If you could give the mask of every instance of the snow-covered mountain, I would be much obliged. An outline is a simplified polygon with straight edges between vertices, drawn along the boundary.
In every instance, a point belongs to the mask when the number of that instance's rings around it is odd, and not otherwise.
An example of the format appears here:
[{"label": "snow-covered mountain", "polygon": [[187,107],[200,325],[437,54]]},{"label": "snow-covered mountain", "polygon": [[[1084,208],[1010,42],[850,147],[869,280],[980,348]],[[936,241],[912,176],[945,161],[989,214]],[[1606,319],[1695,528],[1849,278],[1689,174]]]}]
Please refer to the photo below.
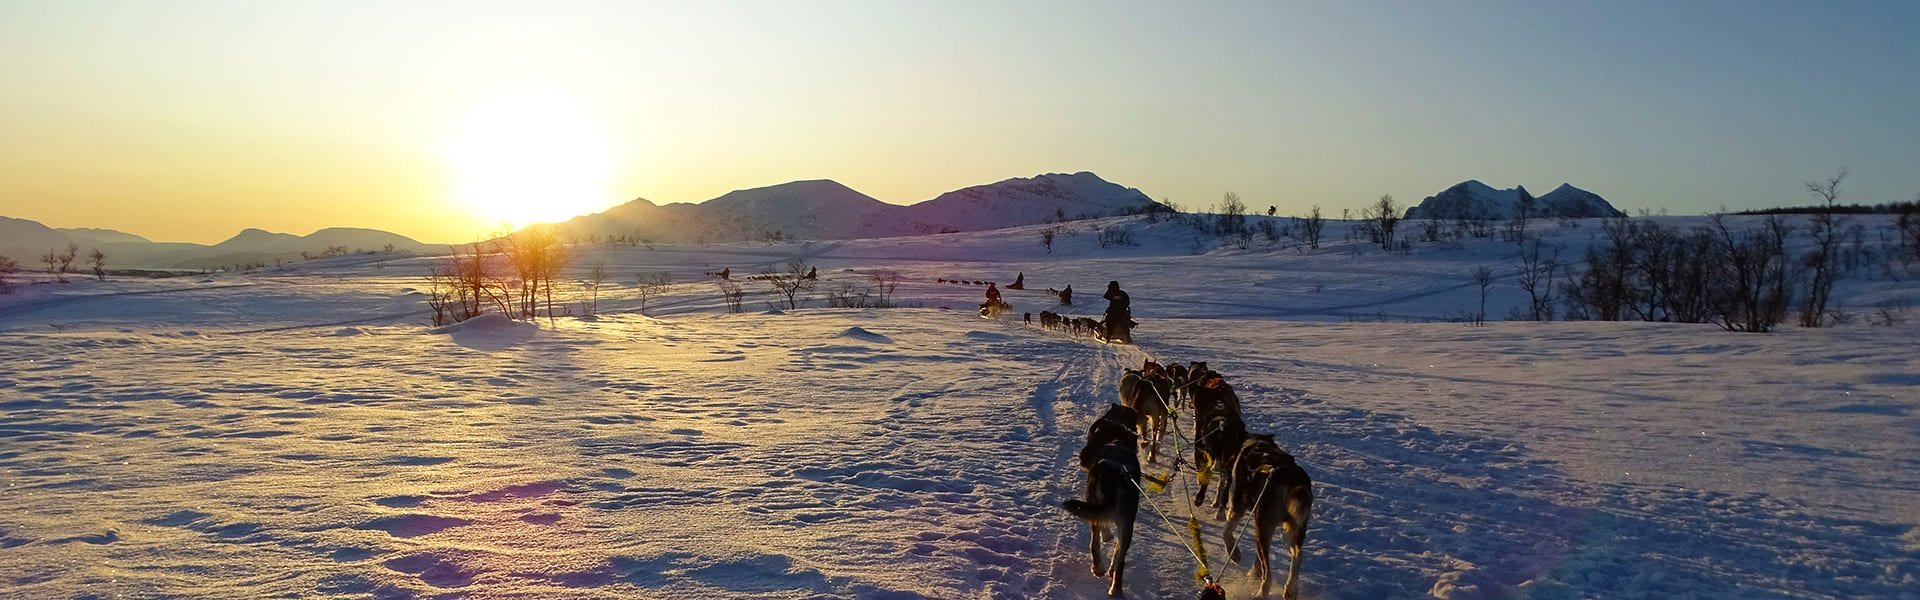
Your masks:
[{"label": "snow-covered mountain", "polygon": [[1522,186],[1506,189],[1496,189],[1477,180],[1468,180],[1427,198],[1406,211],[1405,219],[1456,219],[1461,218],[1512,219],[1524,203],[1531,203],[1530,216],[1548,218],[1564,217],[1573,218],[1614,217],[1626,215],[1598,195],[1564,183],[1546,195],[1534,197]]},{"label": "snow-covered mountain", "polygon": [[603,212],[574,218],[559,225],[567,236],[630,236],[661,241],[727,241],[778,238],[797,239],[850,239],[998,229],[1065,219],[1078,219],[1134,213],[1159,206],[1138,190],[1111,183],[1090,172],[1067,174],[1046,174],[963,188],[914,205],[904,206],[886,203],[831,180],[810,180],[736,191],[699,204],[678,203],[659,205],[641,198]]},{"label": "snow-covered mountain", "polygon": [[349,252],[386,250],[390,244],[395,252],[428,253],[444,249],[424,244],[404,236],[379,230],[341,227],[321,229],[305,236],[249,228],[229,239],[214,245],[173,242],[155,242],[141,236],[115,230],[95,228],[51,228],[33,220],[0,217],[0,256],[7,256],[26,265],[35,264],[47,251],[63,251],[71,244],[78,244],[83,254],[97,248],[106,253],[113,268],[207,268],[233,264],[255,262],[271,263],[276,259],[297,258],[302,252],[317,256],[331,248],[344,248]]}]

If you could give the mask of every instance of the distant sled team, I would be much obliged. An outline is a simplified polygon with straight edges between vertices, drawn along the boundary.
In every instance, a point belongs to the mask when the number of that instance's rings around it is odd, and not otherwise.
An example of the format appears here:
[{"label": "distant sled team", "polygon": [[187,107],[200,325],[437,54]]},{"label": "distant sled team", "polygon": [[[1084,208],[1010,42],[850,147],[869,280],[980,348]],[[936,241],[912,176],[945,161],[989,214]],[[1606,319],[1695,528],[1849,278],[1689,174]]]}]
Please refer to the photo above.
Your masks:
[{"label": "distant sled team", "polygon": [[[1204,506],[1208,484],[1217,478],[1219,486],[1213,505],[1216,520],[1224,519],[1224,543],[1228,559],[1241,563],[1237,535],[1240,524],[1252,518],[1256,557],[1252,573],[1261,579],[1260,595],[1268,595],[1272,578],[1271,545],[1275,531],[1282,529],[1290,560],[1282,595],[1287,600],[1297,600],[1299,574],[1313,498],[1311,479],[1291,455],[1282,450],[1272,435],[1247,432],[1239,398],[1225,378],[1202,362],[1164,367],[1150,359],[1139,369],[1125,369],[1119,384],[1120,403],[1114,404],[1089,427],[1087,442],[1078,455],[1078,466],[1087,473],[1086,499],[1065,501],[1064,509],[1089,524],[1093,574],[1109,578],[1108,595],[1121,597],[1126,553],[1130,545],[1139,504],[1153,504],[1141,482],[1143,475],[1138,454],[1144,448],[1150,462],[1156,462],[1163,437],[1170,430],[1179,437],[1177,422],[1181,407],[1193,410],[1192,463],[1199,489],[1191,501],[1195,507]],[[1222,589],[1209,584],[1202,597],[1225,598]],[[1175,477],[1186,457],[1176,455],[1168,481]],[[1059,316],[1043,311],[1042,321],[1058,323]],[[1113,541],[1111,554],[1102,553],[1104,539]]]}]

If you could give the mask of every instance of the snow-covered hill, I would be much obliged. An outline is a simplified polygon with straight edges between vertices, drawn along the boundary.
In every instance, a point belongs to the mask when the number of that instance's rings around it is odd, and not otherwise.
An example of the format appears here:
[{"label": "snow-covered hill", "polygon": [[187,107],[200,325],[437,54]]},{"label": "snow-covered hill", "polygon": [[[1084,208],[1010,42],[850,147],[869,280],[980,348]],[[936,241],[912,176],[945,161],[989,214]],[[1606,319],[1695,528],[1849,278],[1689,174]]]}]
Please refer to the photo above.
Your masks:
[{"label": "snow-covered hill", "polygon": [[561,231],[571,238],[628,236],[666,242],[780,239],[853,239],[997,229],[1045,222],[1133,214],[1157,205],[1140,191],[1108,182],[1089,172],[1069,174],[1047,174],[963,188],[914,205],[902,206],[882,202],[831,180],[810,180],[736,191],[702,203],[657,205],[642,198],[597,214],[578,217],[560,224]]},{"label": "snow-covered hill", "polygon": [[1504,220],[1514,218],[1523,205],[1532,205],[1529,212],[1532,216],[1546,218],[1591,218],[1625,216],[1624,214],[1598,195],[1564,183],[1548,194],[1534,198],[1523,186],[1507,189],[1496,189],[1477,180],[1468,180],[1426,198],[1419,204],[1407,209],[1405,217],[1409,219],[1485,219]]}]

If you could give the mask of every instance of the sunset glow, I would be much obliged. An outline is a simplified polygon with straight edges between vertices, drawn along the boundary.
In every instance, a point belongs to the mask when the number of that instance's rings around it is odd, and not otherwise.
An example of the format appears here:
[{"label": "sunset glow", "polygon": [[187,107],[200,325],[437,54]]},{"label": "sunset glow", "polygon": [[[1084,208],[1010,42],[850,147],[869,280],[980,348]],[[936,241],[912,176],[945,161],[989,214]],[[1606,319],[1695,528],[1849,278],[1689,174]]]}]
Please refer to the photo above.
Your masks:
[{"label": "sunset glow", "polygon": [[518,227],[533,223],[557,221],[598,209],[614,196],[609,183],[614,166],[614,153],[603,126],[577,101],[554,92],[520,92],[493,97],[473,107],[458,123],[457,131],[444,151],[452,180],[450,199],[453,204],[471,211],[476,218]]}]

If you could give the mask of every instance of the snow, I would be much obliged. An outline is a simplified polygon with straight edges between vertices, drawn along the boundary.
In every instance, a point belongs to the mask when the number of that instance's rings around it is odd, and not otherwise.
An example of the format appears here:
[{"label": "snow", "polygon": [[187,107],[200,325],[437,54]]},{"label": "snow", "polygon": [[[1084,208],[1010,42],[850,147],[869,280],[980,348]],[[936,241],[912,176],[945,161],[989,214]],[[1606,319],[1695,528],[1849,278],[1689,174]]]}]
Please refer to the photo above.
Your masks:
[{"label": "snow", "polygon": [[[331,262],[217,277],[26,284],[0,305],[0,597],[411,597],[1100,598],[1106,586],[1088,572],[1085,526],[1058,508],[1084,481],[1070,460],[1093,418],[1114,400],[1120,369],[1147,359],[1208,362],[1239,389],[1251,431],[1272,433],[1314,477],[1316,498],[1302,585],[1303,598],[1440,598],[1905,597],[1920,586],[1920,359],[1910,350],[1917,326],[1784,329],[1763,336],[1669,323],[1455,322],[1480,299],[1468,273],[1483,263],[1504,269],[1488,303],[1496,318],[1525,300],[1509,281],[1514,245],[1488,241],[1390,255],[1344,239],[1346,224],[1332,224],[1323,249],[1214,247],[1181,226],[1129,217],[1066,225],[1050,255],[1038,243],[1039,226],[976,233],[828,242],[582,248],[578,266],[603,260],[625,280],[600,294],[601,315],[518,322],[491,316],[437,329],[426,325],[422,277],[433,258]],[[751,273],[798,256],[818,265],[824,289],[867,285],[876,270],[902,275],[895,299],[919,308],[772,310],[764,285],[749,282],[745,313],[729,315],[703,272]],[[985,287],[937,283],[937,278],[1008,282],[1024,271],[1028,290],[1002,290],[1016,311],[1098,316],[1101,284],[1118,279],[1132,294],[1139,346],[1112,346],[973,314]],[[1143,507],[1125,585],[1130,598],[1192,597],[1194,564],[1177,537]],[[1914,280],[1863,273],[1843,282],[1836,297],[1852,309],[1920,303]],[[1219,523],[1202,515],[1203,542],[1233,598],[1252,597],[1247,567],[1224,564]],[[632,280],[665,271],[681,284],[640,311]],[[1536,229],[1575,256],[1598,227]],[[1186,514],[1178,481],[1150,499],[1181,526]],[[1132,227],[1139,246],[1099,247],[1094,227]],[[1077,305],[1054,307],[1044,290],[1072,283]]]}]

